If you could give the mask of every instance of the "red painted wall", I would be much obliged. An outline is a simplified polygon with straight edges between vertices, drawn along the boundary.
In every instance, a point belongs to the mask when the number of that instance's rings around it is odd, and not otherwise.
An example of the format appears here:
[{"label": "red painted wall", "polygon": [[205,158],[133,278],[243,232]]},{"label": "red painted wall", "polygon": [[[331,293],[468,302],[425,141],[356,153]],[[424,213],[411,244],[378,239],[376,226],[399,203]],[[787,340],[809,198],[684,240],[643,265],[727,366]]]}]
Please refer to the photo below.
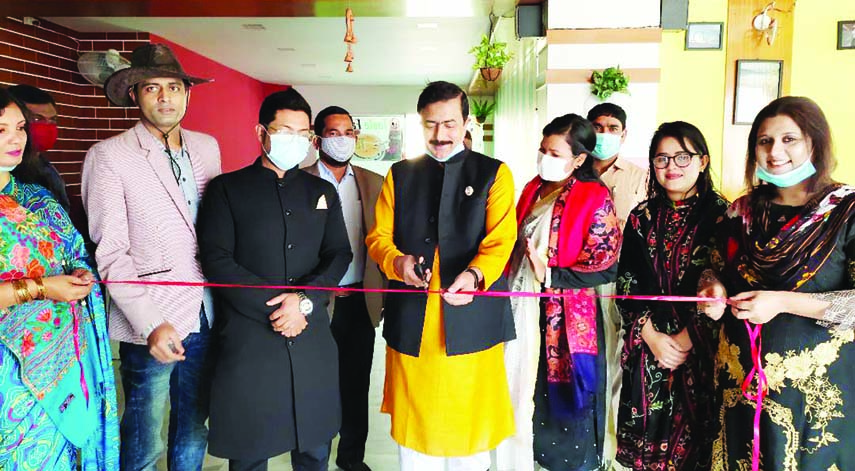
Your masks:
[{"label": "red painted wall", "polygon": [[269,85],[232,69],[170,41],[152,34],[150,38],[152,43],[169,44],[187,73],[194,76],[215,79],[210,83],[193,87],[187,114],[182,124],[184,128],[209,134],[217,139],[221,150],[223,171],[227,172],[241,168],[253,162],[259,153],[259,145],[255,136],[254,127],[257,122],[258,111]]},{"label": "red painted wall", "polygon": [[288,85],[278,85],[274,84],[264,83],[263,88],[263,94],[265,97],[275,92],[285,90],[291,87]]}]

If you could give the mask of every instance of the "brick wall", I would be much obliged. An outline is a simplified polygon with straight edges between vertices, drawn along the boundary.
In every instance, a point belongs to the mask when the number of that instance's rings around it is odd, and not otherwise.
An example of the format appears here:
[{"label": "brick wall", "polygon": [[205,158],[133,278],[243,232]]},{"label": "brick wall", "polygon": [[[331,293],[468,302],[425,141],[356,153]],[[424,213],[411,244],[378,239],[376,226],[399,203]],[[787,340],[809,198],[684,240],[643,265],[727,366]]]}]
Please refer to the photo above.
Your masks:
[{"label": "brick wall", "polygon": [[42,20],[38,26],[23,24],[23,18],[0,17],[0,86],[23,84],[36,86],[50,92],[57,103],[59,138],[54,149],[48,153],[48,158],[56,166],[66,183],[73,207],[80,208],[80,171],[86,151],[96,142],[119,133],[133,126],[138,118],[138,109],[115,107],[105,98],[102,88],[89,84],[77,70],[76,61],[80,54],[89,51],[104,51],[111,48],[120,51],[127,59],[135,48],[149,42],[149,33],[82,33]]}]

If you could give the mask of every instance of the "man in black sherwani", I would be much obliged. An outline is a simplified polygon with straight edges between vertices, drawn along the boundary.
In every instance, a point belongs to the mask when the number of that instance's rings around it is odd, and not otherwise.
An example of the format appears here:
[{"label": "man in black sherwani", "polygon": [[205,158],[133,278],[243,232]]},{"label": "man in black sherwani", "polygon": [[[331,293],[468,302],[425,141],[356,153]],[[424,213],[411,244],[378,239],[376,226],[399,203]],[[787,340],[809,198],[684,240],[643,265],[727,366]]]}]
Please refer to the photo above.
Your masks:
[{"label": "man in black sherwani", "polygon": [[[337,351],[327,317],[328,292],[312,290],[280,293],[271,289],[223,288],[214,291],[218,308],[214,345],[217,351],[212,381],[209,446],[209,454],[229,459],[229,471],[264,471],[269,458],[290,451],[294,471],[327,471],[331,440],[340,428],[340,406]],[[337,191],[330,183],[296,168],[306,155],[309,146],[311,109],[303,97],[293,89],[270,94],[261,105],[256,131],[263,153],[251,166],[219,176],[209,183],[200,211],[198,234],[203,273],[210,282],[239,284],[337,287],[352,257]]]}]

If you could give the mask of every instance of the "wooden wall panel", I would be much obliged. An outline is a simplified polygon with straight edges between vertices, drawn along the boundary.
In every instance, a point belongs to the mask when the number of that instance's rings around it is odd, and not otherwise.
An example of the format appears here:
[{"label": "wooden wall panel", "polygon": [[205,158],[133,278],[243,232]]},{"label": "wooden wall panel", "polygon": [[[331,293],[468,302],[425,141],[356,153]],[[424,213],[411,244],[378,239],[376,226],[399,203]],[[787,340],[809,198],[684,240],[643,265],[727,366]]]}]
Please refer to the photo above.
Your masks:
[{"label": "wooden wall panel", "polygon": [[726,51],[725,111],[724,116],[722,172],[722,190],[731,199],[742,193],[744,188],[744,171],[750,125],[733,125],[733,118],[737,60],[783,60],[782,81],[782,96],[789,94],[792,60],[794,16],[793,12],[795,0],[779,0],[775,3],[777,8],[784,11],[773,11],[769,14],[778,22],[777,36],[771,45],[767,44],[763,34],[754,30],[752,26],[752,19],[770,2],[767,0],[730,0],[728,4],[728,13]]}]

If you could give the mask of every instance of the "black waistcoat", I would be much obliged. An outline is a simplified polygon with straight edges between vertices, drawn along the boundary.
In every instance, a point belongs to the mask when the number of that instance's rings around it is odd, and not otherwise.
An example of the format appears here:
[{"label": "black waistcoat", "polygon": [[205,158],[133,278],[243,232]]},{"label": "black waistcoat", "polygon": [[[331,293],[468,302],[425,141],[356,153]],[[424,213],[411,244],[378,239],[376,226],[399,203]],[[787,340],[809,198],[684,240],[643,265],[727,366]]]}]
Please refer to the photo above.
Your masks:
[{"label": "black waistcoat", "polygon": [[[441,284],[444,289],[450,286],[458,275],[466,269],[477,254],[479,245],[486,234],[486,208],[489,191],[494,183],[501,162],[478,153],[465,150],[442,164],[428,156],[396,163],[392,168],[395,192],[394,243],[401,252],[417,257],[424,256],[427,268],[433,265],[435,249],[439,246]],[[452,306],[443,302],[447,355],[456,355],[483,351],[499,343],[516,338],[508,297],[476,297],[473,302],[464,306]],[[399,352],[413,356],[419,356],[426,307],[427,295],[388,293],[384,305],[384,336],[389,346]],[[487,290],[496,291],[508,291],[507,280],[502,276]],[[409,288],[402,283],[392,281],[389,288]]]}]

